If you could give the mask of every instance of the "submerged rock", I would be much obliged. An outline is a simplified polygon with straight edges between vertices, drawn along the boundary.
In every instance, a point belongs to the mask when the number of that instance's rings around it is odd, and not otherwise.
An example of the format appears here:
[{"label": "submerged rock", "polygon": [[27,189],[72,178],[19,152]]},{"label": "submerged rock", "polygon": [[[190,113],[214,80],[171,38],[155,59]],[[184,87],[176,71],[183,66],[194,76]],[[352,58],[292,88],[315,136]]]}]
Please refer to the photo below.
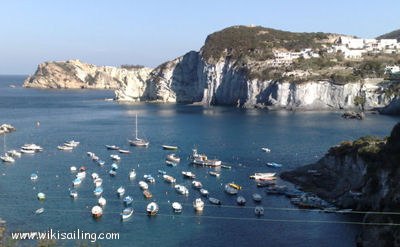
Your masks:
[{"label": "submerged rock", "polygon": [[364,112],[358,112],[350,111],[346,111],[346,112],[342,114],[342,118],[347,119],[355,119],[362,120],[366,117],[365,116]]}]

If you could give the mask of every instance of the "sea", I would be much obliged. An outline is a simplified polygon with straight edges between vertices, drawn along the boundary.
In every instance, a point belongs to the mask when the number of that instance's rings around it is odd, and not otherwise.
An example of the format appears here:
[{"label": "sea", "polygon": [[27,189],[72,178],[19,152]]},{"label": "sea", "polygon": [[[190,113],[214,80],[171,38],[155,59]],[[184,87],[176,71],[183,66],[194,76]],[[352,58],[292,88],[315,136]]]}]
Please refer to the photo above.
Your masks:
[{"label": "sea", "polygon": [[[264,188],[260,188],[248,177],[256,172],[281,172],[318,161],[330,147],[346,140],[353,140],[365,135],[388,136],[392,127],[399,121],[400,117],[370,114],[362,121],[341,119],[341,112],[311,112],[271,111],[256,109],[238,109],[233,107],[143,103],[125,104],[104,100],[115,97],[113,91],[95,90],[58,90],[26,89],[21,86],[26,76],[4,75],[0,77],[0,124],[8,123],[16,127],[16,131],[0,137],[0,151],[18,148],[25,143],[35,143],[43,147],[44,151],[33,155],[24,155],[12,164],[0,164],[0,218],[6,221],[8,234],[15,232],[43,232],[50,231],[62,233],[119,233],[119,240],[96,240],[96,246],[310,246],[354,246],[361,227],[362,215],[353,213],[341,214],[297,209],[286,197],[266,194]],[[232,169],[219,168],[221,175],[218,179],[207,173],[213,169],[191,165],[188,158],[195,147],[210,158],[220,159]],[[92,172],[98,173],[103,180],[103,195],[107,200],[103,216],[96,220],[91,216],[91,208],[97,204],[97,198],[93,193],[94,185],[90,176]],[[181,171],[192,171],[210,195],[223,201],[221,206],[211,205],[207,199],[191,186],[191,180],[183,178]],[[124,185],[127,194],[133,197],[134,216],[127,221],[121,221],[120,213],[124,208],[122,199],[117,196],[116,189]],[[86,166],[88,175],[77,189],[79,195],[75,200],[69,196],[75,174],[70,171],[70,166]],[[114,145],[130,150],[132,154],[120,154],[121,159],[115,178],[108,175],[112,162],[109,155],[117,152],[105,149],[105,145]],[[247,199],[246,206],[236,205],[236,197],[224,193],[224,186],[231,181],[244,187],[238,193]],[[172,185],[163,181],[159,169],[175,177],[178,183],[189,188],[189,196],[178,195]],[[176,152],[182,161],[175,167],[166,166],[165,157],[173,151],[162,150],[162,145],[175,145],[180,148]],[[151,174],[157,181],[148,186],[154,198],[145,199],[138,184],[145,174]],[[129,146],[128,139],[134,138],[136,114],[138,121],[138,136],[151,141],[147,149]],[[93,240],[57,240],[57,245],[70,246],[92,244]],[[71,139],[81,142],[73,151],[60,151],[56,147]],[[146,215],[146,205],[154,200],[160,207],[158,215],[150,217]],[[205,203],[204,211],[200,214],[195,212],[192,203],[197,198],[202,198]],[[107,163],[102,167],[92,161],[87,155],[90,150]],[[175,200],[183,205],[183,213],[175,214],[170,206]],[[260,218],[254,215],[254,206],[262,205],[266,211]],[[259,204],[252,201],[252,193],[260,193],[264,199]],[[21,246],[37,245],[35,240],[20,240],[17,244]],[[137,171],[136,179],[129,180],[128,175],[131,168]],[[282,164],[281,168],[266,167],[267,161]],[[46,200],[40,202],[37,198],[38,191],[46,194]],[[30,181],[31,173],[38,173],[38,181]],[[42,214],[34,214],[38,208],[46,209]],[[271,149],[270,153],[262,152],[262,146]],[[278,184],[288,184],[278,179]]]}]

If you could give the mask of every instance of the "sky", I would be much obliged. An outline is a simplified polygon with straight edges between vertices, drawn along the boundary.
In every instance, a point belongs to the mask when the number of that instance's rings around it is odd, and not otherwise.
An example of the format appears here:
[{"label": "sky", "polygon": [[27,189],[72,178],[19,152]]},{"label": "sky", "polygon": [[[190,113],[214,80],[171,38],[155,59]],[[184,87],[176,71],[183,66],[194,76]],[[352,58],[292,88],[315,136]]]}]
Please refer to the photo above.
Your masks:
[{"label": "sky", "polygon": [[146,0],[137,1],[109,0],[17,0],[0,0],[0,74],[34,74],[38,64],[47,61],[57,61],[76,59],[98,65],[118,66],[122,64],[138,64],[153,67],[182,55],[191,50],[199,50],[209,34],[233,25],[257,25],[289,31],[302,32],[324,32],[348,34],[366,38],[371,38],[400,28],[400,19],[398,14],[400,9],[400,1],[396,0],[337,0],[333,1],[323,0],[239,0],[203,0],[199,1],[177,0],[162,1]]}]

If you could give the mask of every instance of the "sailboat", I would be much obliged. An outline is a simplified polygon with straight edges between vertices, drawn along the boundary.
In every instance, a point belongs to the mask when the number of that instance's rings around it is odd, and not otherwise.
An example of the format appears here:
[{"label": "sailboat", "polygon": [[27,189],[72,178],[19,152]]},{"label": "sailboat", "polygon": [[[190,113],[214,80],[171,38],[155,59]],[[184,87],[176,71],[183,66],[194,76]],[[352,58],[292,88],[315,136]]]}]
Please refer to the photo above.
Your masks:
[{"label": "sailboat", "polygon": [[0,156],[0,158],[3,162],[7,162],[11,163],[15,162],[15,159],[9,155],[8,154],[6,151],[5,136],[5,134],[3,134],[4,136],[4,146],[3,144],[4,148],[3,146],[4,151],[4,155],[2,156]]},{"label": "sailboat", "polygon": [[138,135],[137,120],[137,115],[136,113],[135,120],[135,139],[133,140],[129,140],[130,145],[134,146],[143,147],[147,147],[149,144],[149,142],[143,139],[138,138],[138,137],[137,133]]}]

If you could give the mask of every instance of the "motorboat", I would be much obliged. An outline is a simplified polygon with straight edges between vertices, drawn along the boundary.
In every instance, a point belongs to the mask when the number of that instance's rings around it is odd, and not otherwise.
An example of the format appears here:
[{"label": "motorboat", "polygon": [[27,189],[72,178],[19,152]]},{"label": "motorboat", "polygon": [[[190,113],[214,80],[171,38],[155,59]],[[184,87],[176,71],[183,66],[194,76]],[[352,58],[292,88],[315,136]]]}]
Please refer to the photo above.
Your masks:
[{"label": "motorboat", "polygon": [[21,149],[20,148],[20,152],[24,154],[34,154],[37,152],[35,150]]},{"label": "motorboat", "polygon": [[123,200],[123,203],[127,206],[131,204],[132,204],[133,200],[134,199],[130,196],[126,196]]},{"label": "motorboat", "polygon": [[118,170],[119,167],[118,164],[114,163],[111,165],[111,169],[115,171]]},{"label": "motorboat", "polygon": [[175,183],[176,181],[177,180],[173,177],[169,175],[165,175],[167,174],[163,175],[164,180],[169,183]]},{"label": "motorboat", "polygon": [[135,139],[133,140],[129,140],[130,145],[140,147],[146,147],[150,144],[149,143],[148,141],[144,139],[138,138],[138,130],[137,125],[138,127],[137,120],[137,113],[135,116]]},{"label": "motorboat", "polygon": [[39,215],[37,214],[41,214],[46,210],[44,208],[40,208],[36,210],[35,213],[35,214]]},{"label": "motorboat", "polygon": [[155,183],[155,178],[153,177],[151,176],[153,175],[147,174],[143,176],[144,180],[149,183]]},{"label": "motorboat", "polygon": [[249,177],[252,179],[259,180],[272,180],[276,179],[275,175],[277,174],[275,173],[271,173],[267,172],[269,173],[255,173]]},{"label": "motorboat", "polygon": [[132,152],[129,150],[119,149],[118,152],[122,154],[129,154]]},{"label": "motorboat", "polygon": [[262,198],[262,196],[260,194],[256,193],[255,192],[252,196],[253,200],[256,202],[261,202]]},{"label": "motorboat", "polygon": [[140,188],[143,190],[147,190],[148,188],[148,184],[144,181],[139,181],[139,183],[138,183]]},{"label": "motorboat", "polygon": [[102,207],[104,207],[105,206],[107,201],[106,200],[104,197],[100,197],[98,200],[98,204]]},{"label": "motorboat", "polygon": [[91,176],[94,181],[96,179],[99,178],[99,174],[97,173],[92,173]]},{"label": "motorboat", "polygon": [[196,148],[192,150],[191,162],[196,165],[207,166],[212,167],[216,167],[221,166],[222,162],[220,160],[214,159],[208,159],[208,157],[204,154],[199,154]]},{"label": "motorboat", "polygon": [[64,144],[64,146],[67,146],[76,147],[81,143],[79,141],[71,140],[70,141],[66,141]]},{"label": "motorboat", "polygon": [[77,167],[75,166],[71,166],[70,169],[71,172],[73,173],[77,171]]},{"label": "motorboat", "polygon": [[96,178],[93,182],[95,185],[95,187],[100,187],[102,184],[103,180],[100,178]]},{"label": "motorboat", "polygon": [[263,147],[262,146],[261,150],[268,153],[272,151],[268,148],[264,147]]},{"label": "motorboat", "polygon": [[14,158],[10,156],[6,153],[4,156],[0,156],[0,158],[3,162],[8,163],[14,163],[15,161],[15,159]]},{"label": "motorboat", "polygon": [[174,167],[178,165],[177,163],[167,160],[166,159],[165,163],[170,166],[173,166]]},{"label": "motorboat", "polygon": [[73,147],[70,146],[60,145],[56,147],[58,148],[57,149],[64,151],[69,151],[73,150]]},{"label": "motorboat", "polygon": [[225,192],[231,195],[234,195],[238,193],[238,190],[232,187],[227,184],[225,186]]},{"label": "motorboat", "polygon": [[86,172],[85,171],[81,171],[76,174],[76,178],[78,178],[82,180],[86,177]]},{"label": "motorboat", "polygon": [[115,145],[105,145],[105,147],[109,150],[118,150],[121,148]]},{"label": "motorboat", "polygon": [[200,210],[200,212],[203,211],[204,207],[204,202],[200,199],[202,198],[198,198],[193,202],[193,206],[195,210],[199,212]]},{"label": "motorboat", "polygon": [[166,145],[162,145],[162,148],[165,150],[176,150],[179,148],[176,146]]},{"label": "motorboat", "polygon": [[196,178],[195,174],[189,171],[182,171],[182,175],[187,178],[194,179]]},{"label": "motorboat", "polygon": [[177,155],[173,153],[171,154],[170,154],[166,156],[166,160],[169,161],[176,163],[179,163],[180,162],[180,158],[176,156]]},{"label": "motorboat", "polygon": [[266,165],[271,167],[278,168],[282,167],[282,164],[280,164],[273,162],[268,162]]},{"label": "motorboat", "polygon": [[162,175],[166,175],[166,171],[162,170],[158,170],[158,173]]},{"label": "motorboat", "polygon": [[132,207],[128,207],[124,209],[123,210],[121,214],[121,218],[122,220],[126,220],[130,218],[133,214],[134,213],[134,209]]},{"label": "motorboat", "polygon": [[146,208],[146,211],[148,215],[155,215],[157,214],[159,210],[159,206],[156,204],[158,203],[152,202],[148,204]]},{"label": "motorboat", "polygon": [[115,154],[111,154],[110,157],[112,160],[119,161],[121,160],[120,156]]},{"label": "motorboat", "polygon": [[184,186],[182,185],[175,185],[174,187],[178,193],[184,195],[188,195],[189,193],[188,189]]},{"label": "motorboat", "polygon": [[73,186],[79,186],[81,184],[82,180],[79,178],[75,178],[73,181]]},{"label": "motorboat", "polygon": [[18,151],[14,149],[12,150],[7,151],[7,154],[12,157],[21,157],[21,152]]},{"label": "motorboat", "polygon": [[114,170],[112,169],[109,171],[109,175],[112,176],[116,176],[117,174],[118,173]]},{"label": "motorboat", "polygon": [[21,146],[21,149],[24,150],[31,150],[35,152],[38,152],[43,151],[43,148],[40,146],[36,144],[23,144],[25,145]]},{"label": "motorboat", "polygon": [[242,196],[238,196],[236,200],[238,205],[243,206],[246,204],[246,199]]},{"label": "motorboat", "polygon": [[103,209],[101,207],[96,205],[97,206],[92,207],[91,211],[92,215],[94,218],[98,218],[102,216],[103,212]]},{"label": "motorboat", "polygon": [[30,178],[32,181],[36,181],[38,179],[38,175],[36,173],[32,173],[30,177]]},{"label": "motorboat", "polygon": [[37,198],[40,200],[45,200],[46,196],[44,193],[40,192],[37,194]]},{"label": "motorboat", "polygon": [[74,189],[70,190],[70,197],[75,198],[79,197],[78,196],[78,191]]},{"label": "motorboat", "polygon": [[242,188],[243,187],[239,185],[232,182],[233,183],[228,183],[229,186],[237,190],[241,190]]},{"label": "motorboat", "polygon": [[202,187],[202,183],[199,181],[194,180],[193,182],[192,180],[192,186],[197,189],[201,189]]},{"label": "motorboat", "polygon": [[100,196],[103,192],[103,188],[101,187],[96,187],[93,192],[95,196]]},{"label": "motorboat", "polygon": [[80,172],[83,172],[87,170],[88,169],[84,166],[81,166],[79,169]]},{"label": "motorboat", "polygon": [[220,177],[220,173],[215,172],[213,171],[209,171],[209,173],[211,176]]},{"label": "motorboat", "polygon": [[125,192],[125,188],[122,186],[120,186],[117,190],[117,192],[118,196],[122,197],[123,196]]},{"label": "motorboat", "polygon": [[222,204],[220,200],[216,198],[210,197],[208,198],[210,202],[211,203],[215,205],[221,205]]},{"label": "motorboat", "polygon": [[135,169],[132,169],[129,173],[129,179],[131,179],[131,180],[135,178],[136,177],[136,173]]},{"label": "motorboat", "polygon": [[173,202],[172,205],[172,207],[175,213],[180,213],[182,212],[182,208],[183,208],[181,204],[178,202]]},{"label": "motorboat", "polygon": [[257,216],[261,216],[264,215],[264,208],[262,206],[259,206],[255,207],[254,211]]},{"label": "motorboat", "polygon": [[208,190],[207,190],[203,188],[202,188],[199,190],[201,195],[207,197],[209,194]]},{"label": "motorboat", "polygon": [[105,161],[99,159],[96,161],[99,166],[104,166],[105,165]]},{"label": "motorboat", "polygon": [[149,199],[153,197],[151,196],[153,196],[149,190],[143,190],[143,194],[146,199]]}]

